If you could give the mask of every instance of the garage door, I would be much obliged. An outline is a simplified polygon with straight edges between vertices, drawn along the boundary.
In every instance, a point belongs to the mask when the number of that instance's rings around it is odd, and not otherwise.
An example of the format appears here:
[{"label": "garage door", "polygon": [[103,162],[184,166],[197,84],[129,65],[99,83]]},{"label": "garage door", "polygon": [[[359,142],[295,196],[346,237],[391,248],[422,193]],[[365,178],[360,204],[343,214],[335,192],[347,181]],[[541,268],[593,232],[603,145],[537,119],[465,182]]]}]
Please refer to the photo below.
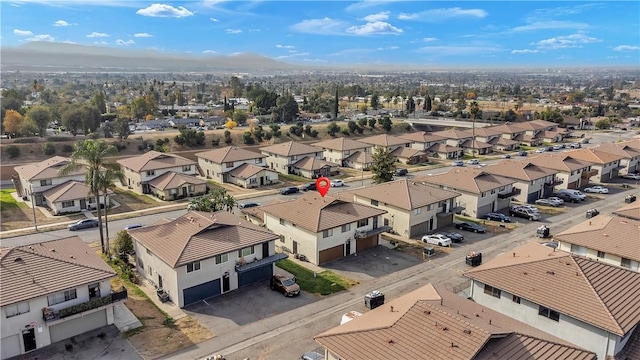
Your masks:
[{"label": "garage door", "polygon": [[187,288],[183,290],[183,300],[184,306],[195,303],[204,299],[210,298],[221,294],[221,283],[220,279],[216,279],[202,284]]},{"label": "garage door", "polygon": [[527,196],[527,203],[534,203],[537,199],[538,193],[536,192],[532,192],[534,193],[529,193]]},{"label": "garage door", "polygon": [[476,217],[480,218],[481,217],[492,211],[491,208],[491,204],[488,204],[478,208],[478,211]]},{"label": "garage door", "polygon": [[100,311],[67,321],[63,323],[52,326],[50,329],[51,342],[53,343],[81,334],[107,325],[106,309]]},{"label": "garage door", "polygon": [[342,244],[319,252],[319,264],[320,264],[334,260],[340,258],[344,256],[344,244]]},{"label": "garage door", "polygon": [[19,336],[20,335],[17,334],[1,339],[1,351],[2,359],[6,359],[20,354],[20,343]]},{"label": "garage door", "polygon": [[273,274],[273,268],[272,263],[264,266],[248,271],[237,274],[239,275],[239,286],[243,286],[255,283],[256,282],[270,279]]},{"label": "garage door", "polygon": [[420,236],[428,232],[429,231],[428,226],[429,222],[422,222],[424,223],[417,224],[410,227],[410,232],[409,237],[415,237]]},{"label": "garage door", "polygon": [[453,213],[447,213],[446,215],[438,216],[437,217],[437,221],[436,228],[442,228],[449,225],[453,224],[453,220],[454,218]]},{"label": "garage door", "polygon": [[378,235],[372,235],[372,236],[364,238],[357,239],[356,242],[356,252],[360,252],[378,245]]}]

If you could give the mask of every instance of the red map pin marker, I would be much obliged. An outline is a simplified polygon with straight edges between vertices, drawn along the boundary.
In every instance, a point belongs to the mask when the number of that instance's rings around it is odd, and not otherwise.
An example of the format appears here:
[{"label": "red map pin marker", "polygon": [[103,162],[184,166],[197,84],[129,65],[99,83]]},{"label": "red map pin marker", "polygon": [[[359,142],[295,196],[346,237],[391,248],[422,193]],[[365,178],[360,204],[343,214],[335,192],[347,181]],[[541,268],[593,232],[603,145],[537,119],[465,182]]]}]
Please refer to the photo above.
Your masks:
[{"label": "red map pin marker", "polygon": [[325,177],[321,177],[316,180],[316,186],[317,190],[321,195],[323,198],[327,193],[328,191],[331,186],[330,180]]}]

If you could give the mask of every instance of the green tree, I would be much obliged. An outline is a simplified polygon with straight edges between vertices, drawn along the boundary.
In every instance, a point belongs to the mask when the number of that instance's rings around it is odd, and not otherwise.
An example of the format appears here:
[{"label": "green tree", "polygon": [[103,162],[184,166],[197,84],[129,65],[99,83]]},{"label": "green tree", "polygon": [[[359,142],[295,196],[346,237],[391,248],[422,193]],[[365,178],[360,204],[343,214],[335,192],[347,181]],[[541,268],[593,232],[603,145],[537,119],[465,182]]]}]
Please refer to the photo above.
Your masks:
[{"label": "green tree", "polygon": [[380,108],[380,104],[379,97],[378,93],[374,92],[371,97],[370,104],[371,108],[375,110],[376,110]]},{"label": "green tree", "polygon": [[298,105],[295,100],[294,96],[289,94],[285,96],[277,98],[277,112],[280,116],[282,121],[287,123],[291,122],[296,118],[299,111]]},{"label": "green tree", "polygon": [[40,137],[44,137],[46,134],[46,129],[48,125],[52,119],[52,114],[48,106],[38,105],[39,106],[34,106],[28,109],[25,117],[25,121],[30,124],[37,129]]},{"label": "green tree", "polygon": [[99,110],[95,106],[89,105],[85,105],[80,108],[82,112],[83,128],[84,134],[94,133],[98,129],[100,125],[101,119],[101,115]]},{"label": "green tree", "polygon": [[80,108],[74,107],[68,107],[62,114],[62,124],[66,129],[70,133],[75,136],[83,126],[83,112]]},{"label": "green tree", "polygon": [[350,133],[355,133],[358,127],[357,123],[355,121],[351,120],[350,120],[347,125]]},{"label": "green tree", "polygon": [[118,257],[124,262],[128,262],[128,255],[133,254],[134,250],[134,246],[133,239],[129,233],[125,230],[120,230],[117,234],[114,243],[114,250]]},{"label": "green tree", "polygon": [[105,94],[101,91],[97,91],[91,100],[90,104],[95,107],[99,110],[101,114],[105,114],[107,112],[106,109]]},{"label": "green tree", "polygon": [[232,211],[236,203],[235,199],[231,195],[227,194],[226,189],[216,187],[210,190],[208,194],[192,199],[189,203],[188,210],[210,212],[214,212],[222,210]]},{"label": "green tree", "polygon": [[371,169],[373,176],[372,178],[373,182],[377,184],[392,181],[396,168],[395,161],[395,157],[390,153],[386,147],[380,146],[375,146],[373,154],[372,153],[373,163]]},{"label": "green tree", "polygon": [[148,112],[147,111],[147,103],[143,97],[138,97],[131,101],[131,102],[129,106],[130,110],[130,115],[132,119],[143,119]]},{"label": "green tree", "polygon": [[[105,167],[104,171],[100,171],[98,177],[98,189],[103,195],[105,207],[104,210],[104,218],[105,230],[107,257],[111,258],[109,233],[108,228],[108,214],[109,206],[108,191],[116,188],[115,181],[117,180],[122,181],[124,178],[124,174],[119,163],[111,163]],[[96,204],[97,208],[100,208],[100,203],[99,199],[96,199]]]},{"label": "green tree", "polygon": [[596,122],[594,126],[598,129],[602,130],[607,129],[609,129],[611,126],[611,121],[608,119],[601,119]]},{"label": "green tree", "polygon": [[462,111],[465,109],[466,109],[467,105],[466,101],[464,97],[462,97],[457,101],[456,105],[456,109],[461,112]]},{"label": "green tree", "polygon": [[369,118],[368,121],[368,125],[371,129],[375,129],[376,119],[374,118]]},{"label": "green tree", "polygon": [[473,121],[475,121],[478,117],[478,116],[481,112],[481,111],[477,102],[476,101],[472,101],[469,106],[469,112],[471,115]]},{"label": "green tree", "polygon": [[115,122],[115,124],[114,129],[120,139],[127,139],[130,133],[131,133],[128,120],[120,117],[118,117]]},{"label": "green tree", "polygon": [[233,114],[233,121],[240,125],[242,124],[246,124],[248,116],[247,115],[244,111],[240,110],[236,110]]},{"label": "green tree", "polygon": [[271,123],[270,125],[269,123],[270,133],[272,137],[279,137],[281,134],[280,126],[279,125],[275,123]]},{"label": "green tree", "polygon": [[392,122],[389,116],[384,116],[378,119],[378,124],[380,124],[387,132],[391,131],[392,127]]},{"label": "green tree", "polygon": [[335,123],[337,122],[332,122],[328,125],[327,130],[327,131],[330,136],[334,136],[340,131],[340,127]]},{"label": "green tree", "polygon": [[244,144],[251,145],[255,143],[255,141],[251,132],[247,131],[243,134],[243,142]]},{"label": "green tree", "polygon": [[428,111],[426,112],[432,111],[432,100],[430,96],[428,95],[426,99],[425,98],[424,110]]}]

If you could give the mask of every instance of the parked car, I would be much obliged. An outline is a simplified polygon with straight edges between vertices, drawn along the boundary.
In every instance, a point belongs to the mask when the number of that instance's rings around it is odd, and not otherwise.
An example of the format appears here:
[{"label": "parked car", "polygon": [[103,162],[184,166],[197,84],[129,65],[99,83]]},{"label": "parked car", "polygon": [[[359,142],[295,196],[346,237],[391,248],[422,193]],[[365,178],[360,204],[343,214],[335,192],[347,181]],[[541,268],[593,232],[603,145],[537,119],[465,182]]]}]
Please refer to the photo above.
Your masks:
[{"label": "parked car", "polygon": [[535,202],[535,204],[545,206],[556,207],[561,206],[564,202],[563,200],[559,199],[557,199],[563,202],[561,202],[557,201],[550,198],[544,198],[542,199],[537,199]]},{"label": "parked car", "polygon": [[569,144],[569,146],[570,148],[575,149],[581,148],[581,144],[576,142]]},{"label": "parked car", "polygon": [[270,287],[272,290],[281,292],[285,296],[294,296],[300,294],[300,286],[296,282],[295,277],[291,277],[277,274],[272,276],[270,283]]},{"label": "parked car", "polygon": [[244,203],[238,203],[238,208],[241,209],[249,208],[254,207],[260,206],[260,204],[253,202],[246,202]]},{"label": "parked car", "polygon": [[510,159],[511,157],[511,155],[509,154],[506,154],[502,155],[502,158],[506,159]]},{"label": "parked car", "polygon": [[285,195],[298,193],[299,191],[300,190],[296,187],[285,187],[280,190],[280,194]]},{"label": "parked car", "polygon": [[594,208],[595,209],[590,209],[586,211],[586,218],[588,219],[596,216],[600,213],[599,212],[598,210]]},{"label": "parked car", "polygon": [[130,224],[126,225],[124,229],[127,230],[129,230],[137,228],[143,227],[143,225],[138,223],[132,223],[134,224]]},{"label": "parked car", "polygon": [[534,152],[539,153],[543,153],[547,150],[544,148],[539,148]]},{"label": "parked car", "polygon": [[510,217],[500,213],[490,212],[492,213],[488,213],[485,215],[485,219],[494,221],[505,222],[511,222],[511,221]]},{"label": "parked car", "polygon": [[71,231],[77,231],[75,230],[90,228],[99,226],[99,224],[97,219],[82,219],[72,224],[68,225],[68,229]]},{"label": "parked car", "polygon": [[479,225],[472,222],[463,222],[461,223],[456,223],[454,226],[456,229],[474,232],[475,233],[485,233],[486,229],[482,226]]},{"label": "parked car", "polygon": [[552,148],[554,150],[562,150],[560,149],[564,148],[564,146],[559,144],[555,145],[553,145]]},{"label": "parked car", "polygon": [[464,241],[464,236],[459,233],[455,232],[449,232],[444,234],[444,236],[445,236],[452,240],[453,243],[458,243]]},{"label": "parked car", "polygon": [[586,193],[590,193],[607,194],[609,193],[609,189],[605,187],[599,186],[591,186],[593,187],[588,187],[583,190]]},{"label": "parked car", "polygon": [[558,245],[558,242],[554,241],[550,241],[552,242],[545,242],[541,244],[552,248],[557,249]]},{"label": "parked car", "polygon": [[513,207],[519,207],[527,209],[533,212],[539,213],[539,209],[536,207],[532,205],[528,204],[520,204],[518,205],[513,205]]},{"label": "parked car", "polygon": [[331,183],[331,187],[341,187],[345,185],[344,181],[339,179],[335,179],[337,180],[331,180],[330,183]]},{"label": "parked car", "polygon": [[526,151],[518,151],[517,154],[519,156],[528,156],[528,152]]},{"label": "parked car", "polygon": [[553,197],[548,197],[547,200],[554,202],[559,203],[559,205],[563,205],[564,204],[564,200],[558,197],[551,196]]},{"label": "parked car", "polygon": [[324,355],[317,351],[311,351],[304,354],[300,357],[300,360],[325,360],[325,359]]},{"label": "parked car", "polygon": [[540,214],[529,209],[521,206],[513,206],[509,211],[510,216],[514,216],[527,219],[531,221],[536,221],[541,219],[541,218]]},{"label": "parked car", "polygon": [[468,161],[468,164],[471,165],[477,165],[479,164],[479,160],[475,159],[472,159]]},{"label": "parked car", "polygon": [[404,168],[400,168],[395,170],[395,176],[404,176],[408,174],[408,170]]},{"label": "parked car", "polygon": [[305,191],[312,191],[317,190],[316,183],[314,182],[309,182],[311,183],[304,184],[300,186],[300,190]]},{"label": "parked car", "polygon": [[441,246],[449,246],[452,244],[452,240],[445,236],[441,234],[434,234],[430,235],[426,235],[422,237],[422,241],[425,243],[430,244]]},{"label": "parked car", "polygon": [[626,174],[621,177],[625,179],[636,180],[640,180],[640,174],[630,173],[632,174]]},{"label": "parked car", "polygon": [[573,189],[561,189],[556,193],[554,195],[564,200],[565,201],[571,201],[575,203],[581,201],[585,201],[586,199],[586,195],[581,192],[581,191]]},{"label": "parked car", "polygon": [[459,166],[464,166],[464,164],[462,160],[456,160],[451,163],[451,166],[456,166],[461,167]]}]

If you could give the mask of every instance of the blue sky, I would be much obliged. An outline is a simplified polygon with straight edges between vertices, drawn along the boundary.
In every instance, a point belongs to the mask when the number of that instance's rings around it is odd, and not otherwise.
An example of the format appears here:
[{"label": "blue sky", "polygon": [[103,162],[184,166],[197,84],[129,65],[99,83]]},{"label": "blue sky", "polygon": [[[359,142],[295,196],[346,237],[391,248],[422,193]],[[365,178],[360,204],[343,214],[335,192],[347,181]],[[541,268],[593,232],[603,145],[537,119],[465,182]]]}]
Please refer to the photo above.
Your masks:
[{"label": "blue sky", "polygon": [[2,46],[16,46],[31,41],[40,40],[133,49],[152,49],[167,53],[187,53],[200,56],[228,55],[247,52],[263,55],[285,62],[322,65],[341,64],[410,64],[442,66],[583,66],[640,66],[640,1],[601,2],[513,1],[358,1],[231,1],[209,0],[196,1],[42,0],[0,0]]}]

